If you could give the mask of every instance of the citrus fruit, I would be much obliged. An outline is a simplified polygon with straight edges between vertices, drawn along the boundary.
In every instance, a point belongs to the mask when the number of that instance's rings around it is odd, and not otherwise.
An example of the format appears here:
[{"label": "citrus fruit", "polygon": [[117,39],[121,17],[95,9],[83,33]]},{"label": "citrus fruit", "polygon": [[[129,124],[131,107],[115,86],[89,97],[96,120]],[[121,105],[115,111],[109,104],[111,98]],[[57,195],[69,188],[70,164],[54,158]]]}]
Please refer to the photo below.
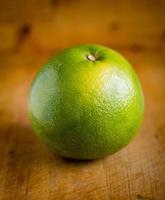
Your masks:
[{"label": "citrus fruit", "polygon": [[144,108],[142,90],[139,81],[135,72],[129,63],[119,54],[113,50],[99,45],[81,45],[66,49],[59,53],[45,64],[38,73],[33,81],[29,99],[29,112],[30,120],[35,131],[40,138],[45,143],[54,151],[65,157],[80,159],[94,159],[106,156],[119,150],[128,144],[135,135],[142,121]]}]

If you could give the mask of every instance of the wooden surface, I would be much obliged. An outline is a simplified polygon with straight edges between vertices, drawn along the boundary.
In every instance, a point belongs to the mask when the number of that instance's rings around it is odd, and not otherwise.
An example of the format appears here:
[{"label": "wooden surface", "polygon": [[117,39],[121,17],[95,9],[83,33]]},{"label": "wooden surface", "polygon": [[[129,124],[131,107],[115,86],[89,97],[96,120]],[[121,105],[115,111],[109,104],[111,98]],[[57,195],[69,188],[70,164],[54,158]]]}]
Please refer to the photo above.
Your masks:
[{"label": "wooden surface", "polygon": [[[23,1],[1,0],[0,5],[0,200],[123,200],[165,200],[165,194],[165,13],[165,0],[146,0],[142,1],[122,0],[84,0],[78,1],[70,0],[53,0],[49,1],[43,0],[27,0]],[[132,64],[137,72],[142,83],[145,96],[145,115],[142,127],[134,141],[121,151],[104,159],[85,162],[81,161],[68,160],[51,153],[38,141],[29,124],[27,114],[27,97],[31,81],[39,68],[50,56],[61,49],[77,43],[100,43],[111,47],[122,53]]]}]

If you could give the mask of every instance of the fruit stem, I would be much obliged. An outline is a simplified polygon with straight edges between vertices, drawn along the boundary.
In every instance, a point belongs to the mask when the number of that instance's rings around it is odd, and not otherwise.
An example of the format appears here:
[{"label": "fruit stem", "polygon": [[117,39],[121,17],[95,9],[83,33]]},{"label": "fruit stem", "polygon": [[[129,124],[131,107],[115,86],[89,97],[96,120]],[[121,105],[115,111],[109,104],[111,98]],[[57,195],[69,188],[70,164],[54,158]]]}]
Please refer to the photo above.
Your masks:
[{"label": "fruit stem", "polygon": [[96,59],[96,57],[94,55],[90,54],[88,56],[87,54],[87,59],[91,61],[95,61]]}]

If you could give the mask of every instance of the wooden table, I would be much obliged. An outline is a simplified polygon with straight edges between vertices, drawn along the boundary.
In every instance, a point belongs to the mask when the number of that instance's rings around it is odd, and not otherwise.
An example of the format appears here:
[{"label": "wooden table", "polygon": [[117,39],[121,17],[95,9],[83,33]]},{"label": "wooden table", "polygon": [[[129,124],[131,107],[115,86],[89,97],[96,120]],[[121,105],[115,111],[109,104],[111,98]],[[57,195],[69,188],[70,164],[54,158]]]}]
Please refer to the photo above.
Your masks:
[{"label": "wooden table", "polygon": [[[75,1],[59,0],[43,1],[31,0],[20,1],[0,0],[0,7],[0,200],[123,200],[165,200],[165,194],[165,13],[165,0],[146,0],[142,1],[120,0],[87,0]],[[81,161],[68,160],[51,153],[41,144],[33,132],[29,124],[27,114],[27,98],[31,81],[39,68],[49,57],[61,49],[78,43],[97,43],[109,46],[121,52],[132,64],[137,72],[142,83],[145,97],[145,115],[142,127],[134,141],[121,151],[104,159],[92,161]]]}]

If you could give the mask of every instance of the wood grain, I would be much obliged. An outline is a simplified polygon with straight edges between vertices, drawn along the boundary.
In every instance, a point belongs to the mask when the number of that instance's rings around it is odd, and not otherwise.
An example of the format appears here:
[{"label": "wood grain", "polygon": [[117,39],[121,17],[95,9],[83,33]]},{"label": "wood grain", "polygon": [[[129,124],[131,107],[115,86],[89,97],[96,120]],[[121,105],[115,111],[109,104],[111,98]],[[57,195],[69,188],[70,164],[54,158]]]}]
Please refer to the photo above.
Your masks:
[{"label": "wood grain", "polygon": [[[165,1],[143,0],[145,1],[118,0],[114,1],[110,0],[89,0],[71,1],[61,0],[38,0],[13,1],[0,1],[0,125],[0,200],[105,200],[165,200],[165,194],[165,71]],[[65,47],[82,43],[100,43],[111,47],[119,51],[131,62],[138,74],[142,84],[145,96],[145,115],[142,127],[134,141],[121,151],[113,155],[103,159],[92,161],[78,161],[65,159],[48,151],[39,141],[30,127],[27,114],[27,103],[28,93],[32,79],[39,68],[49,57]]]}]

